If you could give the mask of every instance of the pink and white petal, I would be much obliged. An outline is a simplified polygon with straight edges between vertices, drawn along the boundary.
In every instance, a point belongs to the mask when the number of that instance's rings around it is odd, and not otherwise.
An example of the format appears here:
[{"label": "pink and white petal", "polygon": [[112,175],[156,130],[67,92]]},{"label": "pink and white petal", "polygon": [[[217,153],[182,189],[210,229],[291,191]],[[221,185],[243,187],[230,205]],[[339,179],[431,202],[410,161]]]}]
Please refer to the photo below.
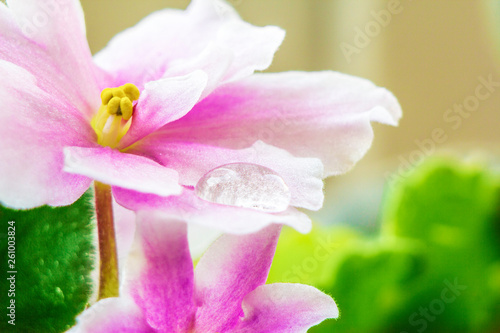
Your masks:
[{"label": "pink and white petal", "polygon": [[185,188],[182,194],[178,196],[162,197],[156,195],[136,192],[121,188],[113,187],[113,194],[117,202],[127,208],[133,210],[156,210],[161,211],[169,216],[180,219],[187,222],[211,228],[217,229],[223,232],[233,234],[246,234],[255,232],[260,230],[271,224],[282,224],[290,226],[302,233],[306,233],[310,232],[312,225],[310,218],[305,214],[292,207],[281,213],[267,213],[257,210],[213,203],[201,199],[195,195],[193,190]]},{"label": "pink and white petal", "polygon": [[163,77],[172,77],[179,76],[202,67],[204,72],[207,74],[207,84],[200,97],[201,100],[208,96],[212,91],[216,89],[226,74],[234,59],[234,55],[231,49],[219,46],[214,43],[210,43],[204,50],[195,57],[188,59],[178,59],[171,62],[170,66],[163,75]]},{"label": "pink and white petal", "polygon": [[91,181],[88,177],[69,174],[62,171],[64,161],[63,146],[70,145],[92,146],[93,132],[89,125],[74,107],[60,102],[36,86],[36,78],[26,70],[9,62],[0,60],[0,99],[2,103],[2,111],[0,115],[0,150],[2,158],[0,162],[0,201],[7,206],[20,209],[30,208],[46,204],[58,206],[71,204],[81,196],[90,185]]},{"label": "pink and white petal", "polygon": [[226,1],[218,0],[193,0],[187,10],[191,17],[196,17],[198,22],[203,26],[215,23],[219,24],[215,43],[233,51],[234,59],[222,82],[228,82],[240,79],[250,75],[257,70],[266,70],[270,65],[275,53],[283,41],[286,32],[279,27],[273,26],[259,27],[253,26],[241,20],[236,12]]},{"label": "pink and white petal", "polygon": [[243,80],[223,86],[199,103],[184,117],[164,127],[161,132],[177,139],[231,148],[244,148],[259,140],[291,152],[295,156],[320,158],[325,166],[325,176],[335,175],[348,171],[368,150],[374,137],[370,122],[376,121],[395,126],[401,116],[401,109],[395,97],[385,89],[377,87],[370,81],[343,74],[332,72],[305,73],[301,72],[287,72],[274,74],[256,74]]},{"label": "pink and white petal", "polygon": [[225,25],[219,34],[219,43],[228,48],[234,50],[234,60],[231,66],[227,72],[222,83],[232,82],[249,76],[255,72],[267,69],[271,64],[275,53],[284,40],[285,35],[285,31],[278,27],[274,26],[256,27],[242,21],[235,21]]},{"label": "pink and white petal", "polygon": [[118,186],[140,192],[149,193],[153,193],[162,196],[166,196],[180,194],[182,189],[178,182],[178,175],[176,171],[166,168],[147,158],[131,154],[122,153],[108,147],[91,148],[75,147],[64,147],[64,171],[69,173],[82,175],[110,185]]},{"label": "pink and white petal", "polygon": [[165,125],[182,117],[189,112],[198,101],[207,84],[207,74],[200,70],[180,77],[173,77],[147,83],[143,91],[135,108],[131,126],[127,133],[122,139],[120,143],[120,148],[124,148],[136,141],[144,137]]},{"label": "pink and white petal", "polygon": [[195,271],[195,297],[198,307],[196,315],[196,330],[202,332],[230,332],[243,314],[242,303],[245,296],[259,286],[265,284],[271,265],[282,226],[272,225],[254,234],[246,235],[223,235],[210,247],[200,260]]},{"label": "pink and white petal", "polygon": [[77,317],[77,324],[66,333],[141,333],[156,332],[148,324],[141,310],[130,297],[124,296],[117,298],[108,298],[101,300],[90,307]]},{"label": "pink and white petal", "polygon": [[180,176],[180,184],[187,186],[195,186],[199,179],[209,171],[224,164],[235,163],[250,163],[263,166],[271,169],[279,174],[289,188],[292,195],[290,205],[318,211],[322,207],[324,198],[322,176],[323,178],[323,166],[320,160],[316,158],[295,157],[285,150],[268,145],[260,141],[253,144],[250,148],[242,149],[233,149],[195,143],[171,141],[176,139],[167,132],[145,138],[133,147],[129,152],[149,157],[167,167],[178,171]]},{"label": "pink and white petal", "polygon": [[15,1],[9,0],[6,5],[0,3],[0,23],[2,34],[0,38],[0,58],[14,63],[28,70],[37,77],[39,86],[47,92],[64,99],[71,103],[85,115],[90,116],[100,105],[100,87],[98,83],[106,78],[106,74],[94,64],[85,34],[85,24],[80,2],[76,0],[56,1],[19,0]]},{"label": "pink and white petal", "polygon": [[336,304],[332,298],[313,287],[307,285],[297,284],[278,283],[260,286],[246,296],[243,301],[243,308],[245,316],[236,328],[230,332],[239,333],[265,332],[286,333],[306,333],[309,328],[316,325],[329,318],[337,318],[339,314]]},{"label": "pink and white petal", "polygon": [[218,52],[220,47],[232,52],[232,62],[223,75],[219,72],[214,73],[218,77],[223,77],[223,81],[228,81],[246,76],[257,70],[262,70],[268,67],[284,36],[284,32],[276,27],[256,27],[243,23],[235,11],[224,2],[219,0],[202,0],[192,2],[186,11],[166,10],[156,12],[147,17],[134,27],[126,30],[113,38],[107,47],[94,56],[97,64],[114,75],[118,83],[132,82],[142,89],[145,82],[157,80],[166,75],[167,69],[179,75],[186,74],[198,69],[204,70],[209,74],[213,73],[209,68],[217,65],[217,56],[203,57],[211,62],[202,62],[194,61],[201,53]]},{"label": "pink and white petal", "polygon": [[121,85],[129,82],[135,84],[141,91],[146,82],[153,81],[160,79],[172,60],[200,52],[203,48],[201,37],[199,40],[191,39],[192,45],[187,49],[183,48],[186,38],[187,16],[183,11],[167,9],[155,12],[140,21],[136,26],[129,28],[114,36],[105,48],[93,56],[96,64],[113,75],[115,84]]},{"label": "pink and white petal", "polygon": [[216,229],[198,225],[191,223],[188,226],[188,240],[190,248],[190,252],[192,257],[194,261],[197,261],[213,242],[222,235],[221,231]]},{"label": "pink and white petal", "polygon": [[117,250],[120,276],[123,276],[124,268],[125,264],[133,242],[135,233],[136,225],[136,213],[118,204],[113,199],[113,210],[115,233],[116,234]]},{"label": "pink and white petal", "polygon": [[147,321],[152,328],[161,332],[188,332],[196,309],[193,300],[194,285],[193,280],[193,263],[189,251],[189,247],[187,239],[187,227],[184,222],[166,217],[159,212],[145,211],[138,211],[137,216],[137,228],[136,237],[126,267],[126,280],[120,291],[123,294],[130,294],[142,311]]},{"label": "pink and white petal", "polygon": [[223,0],[192,0],[190,4],[186,10],[191,17],[195,17],[202,23],[207,23],[216,21],[220,20],[225,21],[239,20],[240,18],[237,12],[227,1]]}]

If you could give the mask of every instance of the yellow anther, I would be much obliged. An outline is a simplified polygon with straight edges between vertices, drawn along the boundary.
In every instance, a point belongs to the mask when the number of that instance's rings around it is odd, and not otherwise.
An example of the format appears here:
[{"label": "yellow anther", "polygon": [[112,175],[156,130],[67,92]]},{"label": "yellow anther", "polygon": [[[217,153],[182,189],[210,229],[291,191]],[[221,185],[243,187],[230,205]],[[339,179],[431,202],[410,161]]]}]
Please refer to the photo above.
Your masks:
[{"label": "yellow anther", "polygon": [[107,105],[107,110],[110,115],[117,114],[120,112],[118,112],[120,107],[121,98],[119,97],[113,97],[109,102]]},{"label": "yellow anther", "polygon": [[101,96],[102,104],[104,105],[108,104],[108,103],[113,96],[111,88],[106,88],[101,92]]},{"label": "yellow anther", "polygon": [[127,96],[128,98],[129,96],[130,100],[135,101],[139,99],[140,93],[139,89],[133,84],[129,83],[126,84],[122,86],[123,90]]},{"label": "yellow anther", "polygon": [[132,117],[133,109],[133,105],[131,100],[127,97],[120,99],[120,108],[122,116],[124,120],[128,120]]},{"label": "yellow anther", "polygon": [[112,92],[114,97],[118,97],[122,98],[125,97],[125,94],[122,88],[120,87],[116,87],[118,88],[112,88]]},{"label": "yellow anther", "polygon": [[92,120],[91,124],[97,135],[97,140],[100,145],[115,148],[118,146],[121,139],[128,131],[131,125],[134,108],[133,102],[139,99],[140,93],[139,89],[130,82],[122,86],[114,88],[107,88],[102,91],[101,96],[102,104],[97,113]]}]

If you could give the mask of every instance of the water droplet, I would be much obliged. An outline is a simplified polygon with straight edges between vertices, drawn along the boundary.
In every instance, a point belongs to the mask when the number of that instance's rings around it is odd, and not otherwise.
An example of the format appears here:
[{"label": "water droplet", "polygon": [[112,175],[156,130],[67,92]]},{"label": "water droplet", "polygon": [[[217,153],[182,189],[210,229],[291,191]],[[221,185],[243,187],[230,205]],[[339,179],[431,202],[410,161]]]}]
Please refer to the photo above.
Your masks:
[{"label": "water droplet", "polygon": [[207,201],[215,203],[233,206],[249,208],[267,212],[280,212],[287,209],[291,199],[291,195],[288,187],[283,180],[277,173],[270,169],[259,165],[244,163],[234,163],[221,166],[206,173],[197,183],[195,190],[197,196]]}]

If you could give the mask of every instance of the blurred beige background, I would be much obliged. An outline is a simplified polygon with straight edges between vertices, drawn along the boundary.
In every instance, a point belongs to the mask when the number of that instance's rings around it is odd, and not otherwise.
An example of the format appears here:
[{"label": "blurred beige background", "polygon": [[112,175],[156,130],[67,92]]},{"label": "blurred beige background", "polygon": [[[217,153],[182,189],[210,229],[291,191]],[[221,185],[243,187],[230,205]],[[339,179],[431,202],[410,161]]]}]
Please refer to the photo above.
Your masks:
[{"label": "blurred beige background", "polygon": [[[287,30],[287,36],[269,71],[330,69],[365,77],[390,90],[398,97],[403,107],[404,117],[398,129],[376,125],[373,148],[354,170],[347,175],[330,181],[332,189],[331,200],[335,200],[335,189],[343,189],[364,177],[383,180],[389,171],[397,171],[406,161],[418,163],[422,150],[415,141],[426,141],[428,152],[451,149],[465,154],[479,148],[499,152],[500,132],[500,87],[489,87],[491,91],[486,98],[474,99],[477,89],[485,92],[480,76],[500,83],[500,74],[497,67],[500,54],[495,51],[491,10],[487,6],[491,0],[402,0],[398,1],[358,0],[231,0],[243,18],[256,25],[278,25]],[[107,0],[82,0],[87,22],[88,37],[93,53],[101,49],[114,34],[134,24],[152,11],[167,7],[185,8],[189,2],[185,0]],[[452,108],[466,102],[469,109],[456,113]],[[432,135],[436,129],[441,131],[440,142],[436,142]]]}]

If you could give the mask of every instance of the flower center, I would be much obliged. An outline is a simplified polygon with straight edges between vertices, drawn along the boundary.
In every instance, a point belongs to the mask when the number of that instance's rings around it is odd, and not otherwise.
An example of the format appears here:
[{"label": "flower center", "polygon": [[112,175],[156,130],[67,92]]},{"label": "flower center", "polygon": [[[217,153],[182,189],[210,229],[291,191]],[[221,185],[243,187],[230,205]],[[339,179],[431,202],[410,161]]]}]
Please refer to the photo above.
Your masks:
[{"label": "flower center", "polygon": [[103,146],[107,146],[113,148],[117,147],[121,139],[127,132],[131,125],[134,108],[133,102],[139,99],[140,93],[139,89],[133,84],[129,83],[122,86],[114,88],[107,88],[102,91],[101,96],[102,104],[97,114],[91,119],[91,125],[97,135],[98,143]]}]

